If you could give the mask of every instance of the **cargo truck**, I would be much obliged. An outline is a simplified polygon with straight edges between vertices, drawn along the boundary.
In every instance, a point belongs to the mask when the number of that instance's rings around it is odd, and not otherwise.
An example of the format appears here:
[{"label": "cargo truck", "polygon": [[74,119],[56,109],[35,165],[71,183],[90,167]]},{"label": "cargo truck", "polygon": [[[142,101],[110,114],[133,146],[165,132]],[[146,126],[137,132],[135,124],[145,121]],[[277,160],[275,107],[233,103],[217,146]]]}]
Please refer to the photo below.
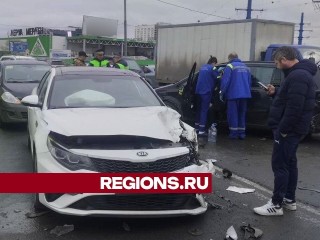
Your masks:
[{"label": "cargo truck", "polygon": [[199,66],[207,61],[210,55],[216,56],[219,62],[227,62],[227,57],[229,53],[234,51],[238,53],[240,59],[247,61],[258,61],[267,57],[272,48],[267,52],[268,46],[275,43],[282,44],[293,45],[295,23],[256,19],[238,20],[204,23],[173,25],[169,25],[157,26],[156,36],[157,40],[156,51],[156,79],[161,84],[167,84],[176,82],[184,78],[189,72],[194,62],[197,62]]}]

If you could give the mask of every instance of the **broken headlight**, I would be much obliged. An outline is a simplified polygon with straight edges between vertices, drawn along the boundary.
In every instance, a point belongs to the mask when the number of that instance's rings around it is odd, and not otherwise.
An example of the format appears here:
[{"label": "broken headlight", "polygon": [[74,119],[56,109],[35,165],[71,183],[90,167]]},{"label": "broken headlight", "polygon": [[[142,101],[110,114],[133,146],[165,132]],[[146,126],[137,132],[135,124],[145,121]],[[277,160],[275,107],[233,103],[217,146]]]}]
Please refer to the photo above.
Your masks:
[{"label": "broken headlight", "polygon": [[47,145],[50,152],[54,159],[56,159],[60,164],[69,169],[73,171],[82,169],[94,171],[94,167],[89,157],[74,154],[69,151],[61,145],[52,139],[52,138],[48,137],[47,141]]}]

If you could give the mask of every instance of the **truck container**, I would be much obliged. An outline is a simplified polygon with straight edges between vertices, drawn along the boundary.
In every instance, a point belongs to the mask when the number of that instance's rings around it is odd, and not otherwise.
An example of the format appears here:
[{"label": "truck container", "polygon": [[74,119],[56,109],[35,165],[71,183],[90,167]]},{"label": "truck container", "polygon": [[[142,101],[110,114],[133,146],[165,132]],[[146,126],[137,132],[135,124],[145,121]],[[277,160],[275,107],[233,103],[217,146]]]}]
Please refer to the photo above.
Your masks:
[{"label": "truck container", "polygon": [[260,60],[264,58],[265,51],[269,45],[273,43],[286,44],[293,44],[294,34],[294,23],[257,19],[252,19],[248,20],[238,20],[215,22],[189,24],[157,26],[156,63],[156,78],[159,83],[173,83],[185,77],[189,72],[194,62],[198,62],[198,67],[207,62],[210,56],[216,56],[219,62],[226,62],[228,54],[234,51],[237,52],[241,60],[250,61]]}]

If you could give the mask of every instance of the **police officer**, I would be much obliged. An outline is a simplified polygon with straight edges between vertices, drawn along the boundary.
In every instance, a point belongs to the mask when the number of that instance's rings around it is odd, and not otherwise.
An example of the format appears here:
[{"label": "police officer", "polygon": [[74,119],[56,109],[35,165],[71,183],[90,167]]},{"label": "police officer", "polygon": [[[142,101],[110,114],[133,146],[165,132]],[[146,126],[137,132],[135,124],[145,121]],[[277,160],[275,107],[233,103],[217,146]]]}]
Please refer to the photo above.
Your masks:
[{"label": "police officer", "polygon": [[129,68],[128,63],[123,59],[122,58],[121,54],[119,53],[115,54],[114,53],[113,60],[114,64],[116,68],[124,69],[128,70]]},{"label": "police officer", "polygon": [[95,57],[94,59],[90,61],[89,66],[96,67],[106,67],[108,63],[108,59],[107,61],[104,57],[104,50],[102,49],[100,49],[95,52]]},{"label": "police officer", "polygon": [[245,122],[247,107],[247,99],[251,98],[251,93],[250,89],[251,85],[251,75],[250,70],[238,57],[237,53],[234,52],[229,54],[228,58],[229,62],[226,67],[221,81],[220,98],[222,101],[227,100],[227,116],[230,133],[228,138],[237,139],[245,139],[245,128],[246,124]]},{"label": "police officer", "polygon": [[199,138],[207,133],[205,133],[206,128],[207,116],[214,89],[217,81],[216,81],[218,76],[218,72],[215,66],[217,63],[217,58],[211,56],[208,62],[202,66],[201,66],[195,92],[196,96],[196,111],[195,128],[198,133]]}]

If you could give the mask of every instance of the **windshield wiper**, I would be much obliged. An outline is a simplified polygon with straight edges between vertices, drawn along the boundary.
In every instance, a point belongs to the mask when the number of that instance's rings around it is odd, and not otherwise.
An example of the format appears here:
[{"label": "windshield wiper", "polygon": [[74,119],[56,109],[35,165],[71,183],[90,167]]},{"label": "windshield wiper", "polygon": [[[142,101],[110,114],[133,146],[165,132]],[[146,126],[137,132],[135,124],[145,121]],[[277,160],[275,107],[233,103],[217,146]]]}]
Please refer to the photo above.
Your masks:
[{"label": "windshield wiper", "polygon": [[31,80],[29,81],[25,81],[23,82],[30,83],[39,83],[41,81],[37,80]]},{"label": "windshield wiper", "polygon": [[5,82],[10,83],[24,83],[25,81],[18,80],[14,80],[10,81],[12,80],[8,81],[8,80]]},{"label": "windshield wiper", "polygon": [[26,83],[24,82],[29,83],[38,83],[41,81],[39,80],[34,80],[18,79],[10,78],[5,80],[7,81],[5,82],[12,83]]}]

